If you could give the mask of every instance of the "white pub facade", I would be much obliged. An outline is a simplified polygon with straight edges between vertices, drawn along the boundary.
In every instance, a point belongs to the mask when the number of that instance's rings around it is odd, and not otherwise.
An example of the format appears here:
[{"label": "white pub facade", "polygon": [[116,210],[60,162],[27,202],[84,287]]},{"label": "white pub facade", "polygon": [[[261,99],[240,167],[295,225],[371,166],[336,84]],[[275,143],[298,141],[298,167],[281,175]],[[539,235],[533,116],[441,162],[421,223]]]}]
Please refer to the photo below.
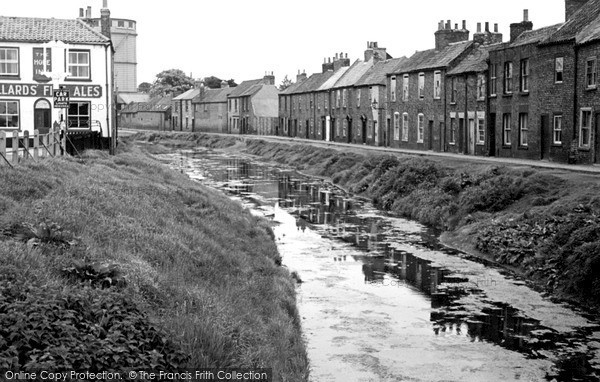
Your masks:
[{"label": "white pub facade", "polygon": [[[0,131],[21,133],[27,130],[31,135],[35,129],[43,134],[56,123],[66,126],[68,132],[100,132],[102,137],[107,140],[112,138],[114,121],[113,102],[113,49],[110,38],[94,30],[82,21],[78,20],[13,17],[0,17]],[[69,97],[68,105],[55,105],[54,92],[60,89],[68,91]]]}]

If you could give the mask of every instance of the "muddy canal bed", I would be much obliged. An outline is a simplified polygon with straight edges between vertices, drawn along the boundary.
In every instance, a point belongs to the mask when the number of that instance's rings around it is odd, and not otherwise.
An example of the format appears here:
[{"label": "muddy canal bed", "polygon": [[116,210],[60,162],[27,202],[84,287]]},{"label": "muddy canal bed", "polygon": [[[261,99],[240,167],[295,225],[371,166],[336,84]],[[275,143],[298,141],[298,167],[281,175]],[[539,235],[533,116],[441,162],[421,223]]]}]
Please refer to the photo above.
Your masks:
[{"label": "muddy canal bed", "polygon": [[253,157],[200,149],[158,156],[177,170],[206,185],[220,190],[241,203],[255,214],[271,219],[279,250],[285,266],[298,273],[303,282],[297,288],[299,309],[311,364],[311,381],[600,381],[600,327],[597,322],[567,306],[552,302],[500,269],[485,265],[458,251],[439,245],[437,233],[415,222],[391,216],[374,208],[371,204],[321,180],[303,176],[290,170],[265,164]]}]

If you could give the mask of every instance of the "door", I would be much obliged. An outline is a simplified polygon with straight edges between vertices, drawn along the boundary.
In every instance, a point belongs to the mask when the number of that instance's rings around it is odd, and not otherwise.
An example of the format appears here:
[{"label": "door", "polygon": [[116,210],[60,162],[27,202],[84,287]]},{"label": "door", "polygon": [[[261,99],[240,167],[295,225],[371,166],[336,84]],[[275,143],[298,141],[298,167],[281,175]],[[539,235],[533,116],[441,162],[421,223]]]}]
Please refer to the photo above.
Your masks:
[{"label": "door", "polygon": [[349,117],[347,122],[348,128],[348,134],[347,139],[348,137],[348,143],[352,143],[353,136],[352,129],[352,119],[350,118]]},{"label": "door", "polygon": [[373,120],[374,141],[375,140],[374,144],[375,146],[379,146],[379,133],[378,122]]},{"label": "door", "polygon": [[496,133],[495,129],[496,119],[496,114],[494,113],[490,113],[488,120],[488,131],[487,135],[489,144],[488,150],[488,155],[493,157],[494,155],[495,157],[496,149]]},{"label": "door", "polygon": [[391,120],[392,119],[388,118],[386,123],[386,132],[384,136],[385,146],[387,147],[391,147],[391,133],[392,135],[391,128]]},{"label": "door", "polygon": [[549,115],[544,113],[541,117],[540,132],[540,151],[541,159],[548,159],[549,157],[550,144],[549,139],[550,135],[549,126]]},{"label": "door", "polygon": [[363,144],[366,143],[367,133],[367,121],[368,120],[364,119],[362,121],[362,142]]},{"label": "door", "polygon": [[40,134],[48,134],[49,130],[51,126],[51,105],[46,99],[42,99],[37,101],[34,107],[34,129],[39,131]]},{"label": "door", "polygon": [[430,120],[428,123],[428,150],[433,150],[433,138],[434,136],[433,131],[434,121]]},{"label": "door", "polygon": [[468,154],[470,155],[474,155],[475,151],[475,120],[473,119],[469,119],[468,122]]},{"label": "door", "polygon": [[305,129],[306,129],[305,134],[305,138],[308,139],[310,138],[309,133],[309,120],[306,120]]},{"label": "door", "polygon": [[595,115],[594,126],[595,127],[594,132],[594,142],[595,142],[594,146],[595,158],[594,162],[596,163],[600,163],[600,113],[596,113]]},{"label": "door", "polygon": [[323,140],[328,141],[330,140],[331,126],[331,119],[328,115],[325,120],[325,129],[324,133]]},{"label": "door", "polygon": [[464,119],[459,117],[458,141],[459,145],[458,152],[461,153],[465,153],[465,135],[466,137],[465,130],[465,126]]}]

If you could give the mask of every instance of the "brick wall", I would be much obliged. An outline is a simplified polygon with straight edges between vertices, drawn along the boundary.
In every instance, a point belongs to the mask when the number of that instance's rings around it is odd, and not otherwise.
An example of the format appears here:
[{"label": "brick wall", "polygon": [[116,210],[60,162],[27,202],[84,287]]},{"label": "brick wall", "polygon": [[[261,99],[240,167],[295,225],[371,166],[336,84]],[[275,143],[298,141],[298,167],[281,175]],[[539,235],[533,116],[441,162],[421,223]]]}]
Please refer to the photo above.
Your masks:
[{"label": "brick wall", "polygon": [[[586,75],[586,68],[588,59],[595,58],[596,62],[596,73],[598,73],[598,67],[600,56],[600,43],[596,42],[581,47],[578,51],[577,68],[577,96],[575,120],[575,125],[577,144],[577,150],[574,154],[577,163],[600,163],[600,91],[598,83],[598,75],[596,74],[596,84],[588,87]],[[588,147],[580,147],[581,131],[579,128],[581,123],[581,108],[590,109],[592,117],[589,138],[590,143]]]}]

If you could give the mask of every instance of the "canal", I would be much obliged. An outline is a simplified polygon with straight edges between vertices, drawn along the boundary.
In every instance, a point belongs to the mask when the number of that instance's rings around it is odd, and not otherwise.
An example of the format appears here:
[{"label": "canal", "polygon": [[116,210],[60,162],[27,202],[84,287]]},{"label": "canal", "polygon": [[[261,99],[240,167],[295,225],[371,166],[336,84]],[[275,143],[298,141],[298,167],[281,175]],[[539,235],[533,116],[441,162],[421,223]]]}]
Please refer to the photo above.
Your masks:
[{"label": "canal", "polygon": [[297,287],[298,304],[311,365],[311,381],[600,381],[600,327],[597,321],[567,306],[553,302],[502,270],[478,261],[471,256],[440,245],[437,232],[412,221],[392,216],[374,208],[370,203],[324,181],[301,175],[291,170],[260,162],[256,157],[200,149],[158,156],[173,167],[205,185],[218,189],[241,203],[253,213],[272,220],[276,241],[285,266],[298,274],[302,282]]}]

